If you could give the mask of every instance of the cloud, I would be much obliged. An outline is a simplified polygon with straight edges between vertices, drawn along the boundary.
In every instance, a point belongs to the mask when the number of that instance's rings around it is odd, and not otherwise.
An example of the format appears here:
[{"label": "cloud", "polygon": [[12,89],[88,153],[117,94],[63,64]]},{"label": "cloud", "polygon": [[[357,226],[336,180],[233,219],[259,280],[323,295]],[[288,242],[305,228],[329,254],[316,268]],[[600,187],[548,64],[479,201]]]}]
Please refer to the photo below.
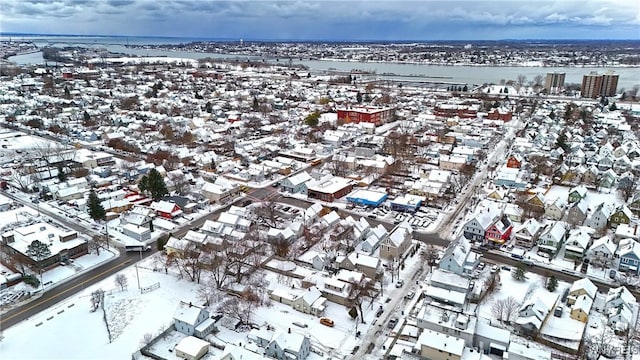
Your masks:
[{"label": "cloud", "polygon": [[[32,28],[45,29],[51,33],[67,33],[71,30],[90,34],[151,35],[230,38],[319,39],[326,37],[345,39],[369,39],[392,38],[422,39],[453,38],[468,39],[472,36],[483,36],[489,39],[504,38],[516,33],[519,37],[534,38],[539,34],[549,37],[561,37],[569,33],[579,34],[587,27],[599,29],[581,35],[588,36],[639,38],[637,28],[640,24],[640,3],[636,0],[568,0],[562,1],[540,0],[497,0],[487,1],[453,0],[378,1],[346,0],[217,1],[199,0],[109,0],[105,1],[73,0],[42,1],[0,0],[3,31],[32,32]],[[36,18],[40,23],[34,27]]]}]

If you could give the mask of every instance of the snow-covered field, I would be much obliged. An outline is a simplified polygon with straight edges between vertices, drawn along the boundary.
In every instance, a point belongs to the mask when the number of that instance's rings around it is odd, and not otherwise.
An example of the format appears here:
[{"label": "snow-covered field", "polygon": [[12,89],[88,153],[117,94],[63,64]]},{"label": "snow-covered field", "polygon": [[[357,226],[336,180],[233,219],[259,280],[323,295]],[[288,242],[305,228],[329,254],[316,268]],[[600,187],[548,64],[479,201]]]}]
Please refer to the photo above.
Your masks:
[{"label": "snow-covered field", "polygon": [[[0,358],[8,360],[19,359],[127,359],[142,346],[141,342],[147,333],[157,335],[171,323],[176,309],[180,301],[200,303],[197,293],[199,285],[184,279],[179,279],[177,273],[154,272],[157,254],[144,260],[137,270],[142,288],[158,283],[159,288],[141,295],[137,287],[136,267],[130,267],[119,273],[127,276],[128,286],[122,291],[114,281],[115,275],[94,285],[25,321],[4,331],[5,338],[0,343]],[[356,321],[350,318],[345,307],[327,301],[325,315],[335,321],[335,327],[329,328],[319,323],[318,318],[294,310],[289,306],[272,301],[269,305],[255,309],[253,321],[261,326],[267,324],[284,331],[288,330],[309,336],[313,347],[324,355],[312,354],[309,359],[321,359],[333,355],[346,356],[361,341],[355,337]],[[112,336],[110,344],[101,309],[90,312],[91,292],[97,289],[105,289],[105,308]],[[378,297],[372,304],[367,301],[363,306],[366,324],[358,323],[358,330],[364,334],[372,325],[376,310],[384,299]],[[216,337],[221,343],[245,343],[247,332],[237,332],[222,328]],[[285,281],[274,272],[264,271],[271,288],[299,287],[299,280]],[[407,259],[406,268],[400,272],[409,282],[410,269],[414,268],[419,256]],[[387,282],[383,297],[391,296],[398,291],[392,282]],[[296,327],[293,322],[308,324],[307,328]],[[214,353],[219,350],[211,348]],[[37,346],[33,345],[37,338]]]}]

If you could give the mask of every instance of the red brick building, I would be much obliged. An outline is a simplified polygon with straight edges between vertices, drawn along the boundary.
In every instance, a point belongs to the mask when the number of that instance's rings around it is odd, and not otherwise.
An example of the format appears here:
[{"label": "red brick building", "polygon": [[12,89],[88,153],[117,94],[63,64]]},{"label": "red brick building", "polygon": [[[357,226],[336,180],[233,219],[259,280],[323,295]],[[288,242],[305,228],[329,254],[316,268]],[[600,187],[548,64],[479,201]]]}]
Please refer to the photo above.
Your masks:
[{"label": "red brick building", "polygon": [[391,121],[393,118],[394,109],[389,107],[383,107],[385,108],[366,106],[368,107],[359,106],[357,107],[352,107],[337,109],[337,113],[338,121],[341,121],[345,123],[359,123],[361,122],[372,123],[377,126]]},{"label": "red brick building", "polygon": [[497,108],[489,112],[487,116],[487,119],[492,120],[501,120],[506,122],[512,120],[512,112],[508,110]]},{"label": "red brick building", "polygon": [[476,118],[477,116],[477,109],[475,106],[471,106],[462,104],[437,104],[434,109],[434,116],[442,118],[451,118],[456,117],[465,119]]}]

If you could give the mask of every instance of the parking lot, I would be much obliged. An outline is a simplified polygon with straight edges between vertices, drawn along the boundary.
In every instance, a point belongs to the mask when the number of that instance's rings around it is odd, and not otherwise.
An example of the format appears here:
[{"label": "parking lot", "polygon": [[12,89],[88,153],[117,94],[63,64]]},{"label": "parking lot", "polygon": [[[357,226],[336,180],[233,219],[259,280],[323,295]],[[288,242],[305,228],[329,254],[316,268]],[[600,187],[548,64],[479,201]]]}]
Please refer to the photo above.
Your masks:
[{"label": "parking lot", "polygon": [[11,289],[7,289],[0,292],[0,306],[7,306],[20,301],[20,300],[29,296],[29,294],[27,291],[21,290],[16,291]]},{"label": "parking lot", "polygon": [[385,220],[393,222],[395,225],[405,221],[414,228],[427,228],[437,219],[438,213],[433,210],[428,210],[424,211],[420,210],[414,213],[408,213],[391,210],[381,207],[372,210],[371,214],[376,218],[381,218]]}]

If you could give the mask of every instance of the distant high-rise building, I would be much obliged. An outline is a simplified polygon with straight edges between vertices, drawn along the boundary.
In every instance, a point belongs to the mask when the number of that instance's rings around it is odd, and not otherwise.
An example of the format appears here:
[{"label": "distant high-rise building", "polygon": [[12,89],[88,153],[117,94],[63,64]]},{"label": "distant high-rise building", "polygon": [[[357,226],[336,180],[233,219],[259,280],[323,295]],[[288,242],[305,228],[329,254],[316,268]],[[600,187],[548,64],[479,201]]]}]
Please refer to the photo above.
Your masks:
[{"label": "distant high-rise building", "polygon": [[606,74],[600,75],[595,71],[583,76],[581,91],[581,96],[588,98],[597,98],[601,96],[613,96],[616,94],[619,75],[609,70]]},{"label": "distant high-rise building", "polygon": [[614,73],[613,71],[609,71],[603,75],[602,87],[601,91],[601,95],[608,96],[615,96],[616,94],[619,75]]},{"label": "distant high-rise building", "polygon": [[548,94],[555,94],[560,93],[564,86],[565,76],[567,74],[558,72],[553,73],[547,73],[546,75],[545,84],[544,88],[545,88]]}]

